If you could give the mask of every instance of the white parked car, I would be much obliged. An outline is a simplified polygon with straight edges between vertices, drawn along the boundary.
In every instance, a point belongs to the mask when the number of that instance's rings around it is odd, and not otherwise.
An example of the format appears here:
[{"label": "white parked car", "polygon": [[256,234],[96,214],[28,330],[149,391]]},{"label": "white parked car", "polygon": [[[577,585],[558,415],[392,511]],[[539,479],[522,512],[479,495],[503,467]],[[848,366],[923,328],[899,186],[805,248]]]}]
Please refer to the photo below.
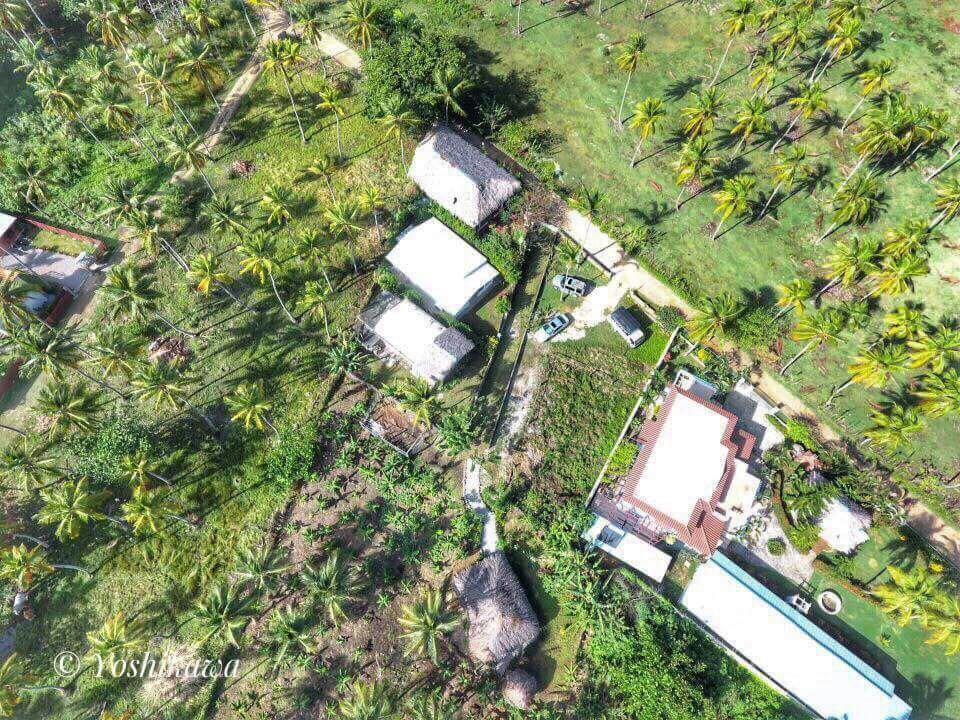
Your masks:
[{"label": "white parked car", "polygon": [[538,342],[546,342],[561,332],[572,323],[573,317],[568,313],[559,313],[549,318],[533,335],[533,339]]},{"label": "white parked car", "polygon": [[553,287],[562,293],[574,295],[580,297],[585,296],[591,288],[590,284],[585,280],[579,277],[562,274],[557,274],[552,280]]}]

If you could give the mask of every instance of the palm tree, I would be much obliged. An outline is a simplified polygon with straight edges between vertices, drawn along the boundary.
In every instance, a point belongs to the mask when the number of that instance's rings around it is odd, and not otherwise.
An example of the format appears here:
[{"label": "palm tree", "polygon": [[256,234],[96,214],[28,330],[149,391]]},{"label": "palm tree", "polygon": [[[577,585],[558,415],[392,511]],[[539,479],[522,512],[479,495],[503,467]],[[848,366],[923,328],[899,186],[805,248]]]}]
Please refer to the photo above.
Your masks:
[{"label": "palm tree", "polygon": [[233,280],[232,276],[227,272],[222,270],[219,256],[215,256],[211,253],[200,253],[192,258],[188,275],[188,279],[196,290],[203,295],[208,295],[214,287],[222,288]]},{"label": "palm tree", "polygon": [[147,152],[159,167],[160,158],[145,140],[133,129],[140,126],[132,106],[126,99],[118,86],[103,81],[93,86],[90,98],[92,108],[100,113],[100,119],[108,128],[126,135],[132,135],[139,146]]},{"label": "palm tree", "polygon": [[256,383],[243,383],[237,386],[232,393],[225,397],[226,404],[231,413],[231,420],[235,422],[240,421],[248,429],[253,426],[262,431],[265,425],[278,432],[268,417],[273,408],[273,404],[266,393],[262,383]]},{"label": "palm tree", "polygon": [[292,212],[298,200],[292,189],[286,185],[276,182],[272,182],[267,185],[259,202],[260,206],[267,214],[264,222],[270,226],[282,226],[292,219]]},{"label": "palm tree", "polygon": [[[212,47],[210,43],[194,36],[187,35],[181,38],[176,47],[180,59],[176,66],[184,78],[196,87],[205,89],[215,106],[220,110],[221,106],[213,90],[213,85],[223,79],[224,69],[221,61],[212,55]],[[265,67],[269,64],[269,59],[265,59]]]},{"label": "palm tree", "polygon": [[358,44],[363,51],[372,47],[374,35],[378,33],[379,10],[372,0],[349,0],[346,14],[344,18],[347,28],[348,37]]},{"label": "palm tree", "polygon": [[398,621],[405,632],[400,635],[407,643],[406,655],[417,654],[427,655],[435,664],[439,666],[438,643],[442,637],[456,628],[459,625],[457,615],[448,608],[443,589],[429,589],[414,603],[403,607]]},{"label": "palm tree", "polygon": [[237,235],[244,233],[247,228],[245,222],[249,217],[244,203],[233,199],[230,195],[225,194],[219,197],[213,197],[203,206],[203,215],[210,223],[211,229],[218,233],[232,232]]},{"label": "palm tree", "polygon": [[776,304],[782,308],[774,317],[778,318],[789,312],[794,309],[798,314],[804,314],[806,307],[806,302],[811,299],[813,292],[812,283],[808,280],[799,278],[786,284],[779,286],[779,297]]},{"label": "palm tree", "polygon": [[86,634],[89,645],[87,653],[88,657],[95,657],[108,666],[142,648],[145,638],[142,626],[127,623],[122,612],[118,612],[108,617],[98,629]]},{"label": "palm tree", "polygon": [[127,318],[139,321],[147,320],[151,315],[173,330],[184,335],[196,336],[195,332],[188,331],[178,326],[159,311],[158,306],[162,293],[156,288],[156,276],[131,263],[112,266],[107,272],[107,276],[99,291],[109,300],[108,312],[112,319]]},{"label": "palm tree", "polygon": [[926,626],[930,629],[931,634],[926,644],[945,644],[945,654],[949,656],[960,652],[960,599],[954,594],[945,592],[938,595],[927,618]]},{"label": "palm tree", "polygon": [[109,495],[105,492],[90,492],[87,487],[88,478],[82,478],[63,483],[40,492],[42,504],[35,518],[42,525],[56,525],[54,535],[61,541],[74,540],[79,536],[82,529],[88,522],[107,518],[100,508]]},{"label": "palm tree", "polygon": [[905,303],[888,312],[883,319],[885,327],[884,334],[888,337],[907,340],[917,339],[924,333],[927,322],[921,308],[915,304]]},{"label": "palm tree", "polygon": [[835,398],[854,382],[869,388],[884,388],[894,379],[896,375],[907,371],[908,353],[902,345],[896,344],[884,343],[878,345],[874,344],[862,350],[849,365],[850,378],[833,390],[825,405],[831,406]]},{"label": "palm tree", "polygon": [[927,244],[943,240],[942,234],[932,230],[924,219],[919,217],[908,217],[897,226],[889,229],[885,233],[882,251],[886,256],[895,257],[902,257],[908,255],[927,255]]},{"label": "palm tree", "polygon": [[463,98],[472,89],[474,84],[473,80],[465,76],[459,71],[450,66],[438,67],[434,68],[433,79],[435,90],[432,97],[444,107],[444,120],[448,122],[451,109],[455,114],[465,117],[466,112],[463,106]]},{"label": "palm tree", "polygon": [[77,96],[70,77],[63,75],[55,76],[52,71],[38,75],[34,83],[35,88],[45,112],[59,117],[65,121],[78,122],[93,140],[111,159],[115,159],[111,151],[94,132],[84,119],[81,113],[81,102]]},{"label": "palm tree", "polygon": [[350,685],[345,696],[339,702],[337,708],[337,716],[343,720],[392,720],[396,715],[396,700],[392,691],[381,681],[370,682],[357,679]]},{"label": "palm tree", "polygon": [[354,271],[359,272],[354,246],[353,237],[363,229],[359,222],[363,210],[355,198],[348,197],[343,199],[337,199],[326,207],[323,212],[323,217],[332,236],[336,238],[345,237],[349,248]]},{"label": "palm tree", "polygon": [[50,453],[50,444],[28,435],[23,435],[0,450],[0,477],[26,494],[61,476],[57,458]]},{"label": "palm tree", "polygon": [[[302,5],[298,5],[291,9],[300,31],[299,33],[305,42],[315,47],[319,47],[323,41],[324,32],[327,28],[329,22],[320,9]],[[317,52],[325,79],[328,74],[323,52]]]},{"label": "palm tree", "polygon": [[884,407],[875,409],[871,416],[874,425],[863,433],[865,437],[877,445],[892,451],[900,448],[910,442],[910,437],[922,431],[925,425],[924,420],[915,407],[907,407],[897,403]]},{"label": "palm tree", "polygon": [[135,0],[89,0],[83,6],[83,10],[90,15],[86,28],[89,33],[100,36],[100,40],[105,46],[118,49],[125,49],[133,38],[140,36],[146,19],[146,14],[137,4]]},{"label": "palm tree", "polygon": [[841,284],[845,287],[851,287],[867,275],[871,275],[877,270],[880,247],[880,241],[872,238],[862,239],[855,237],[848,241],[841,241],[836,244],[828,257],[826,265],[830,282],[817,293],[818,297],[837,284]]},{"label": "palm tree", "polygon": [[935,329],[923,331],[916,339],[908,340],[907,345],[910,350],[911,363],[912,367],[927,367],[934,373],[941,373],[950,365],[960,357],[960,328],[940,323]]},{"label": "palm tree", "polygon": [[932,417],[941,417],[953,413],[960,413],[960,375],[955,368],[949,368],[941,373],[934,372],[927,375],[924,379],[922,387],[914,393],[920,400],[920,409]]},{"label": "palm tree", "polygon": [[120,373],[128,376],[132,373],[144,344],[143,338],[126,327],[121,325],[110,325],[97,331],[93,337],[93,341],[89,347],[91,355],[89,362],[94,363],[108,376]]},{"label": "palm tree", "polygon": [[794,363],[815,347],[838,341],[840,333],[846,325],[846,319],[841,311],[831,308],[804,315],[797,323],[791,332],[791,336],[794,340],[805,343],[795,356],[781,367],[780,373],[784,375]]},{"label": "palm tree", "polygon": [[905,255],[903,256],[888,256],[883,259],[878,269],[873,272],[874,286],[869,295],[873,295],[877,293],[894,296],[903,294],[913,289],[913,279],[929,274],[929,265],[926,258],[918,255]]},{"label": "palm tree", "polygon": [[182,127],[177,126],[166,140],[168,148],[167,161],[178,167],[187,168],[191,171],[199,173],[211,194],[215,197],[216,193],[203,169],[210,159],[200,138],[191,139]]},{"label": "palm tree", "polygon": [[859,99],[844,121],[840,129],[841,135],[845,130],[853,117],[868,98],[885,93],[889,87],[889,78],[895,68],[890,60],[884,59],[868,64],[866,68],[857,75],[860,84]]},{"label": "palm tree", "polygon": [[429,428],[431,424],[439,409],[439,390],[436,386],[432,388],[422,380],[416,379],[402,382],[394,389],[400,408],[412,414],[414,424],[422,423]]},{"label": "palm tree", "polygon": [[[408,109],[404,100],[399,95],[391,95],[384,103],[381,111],[379,122],[387,138],[396,137],[400,148],[402,165],[406,165],[405,159],[404,140],[405,135],[416,123],[416,119],[413,113]],[[366,3],[368,0],[354,0],[354,2]]]},{"label": "palm tree", "polygon": [[863,128],[857,135],[856,151],[860,157],[838,189],[843,189],[868,159],[879,161],[885,157],[901,154],[908,146],[917,132],[917,115],[902,93],[894,92],[883,95],[867,113]]},{"label": "palm tree", "polygon": [[650,137],[658,133],[660,124],[666,116],[666,109],[663,101],[659,98],[648,97],[636,103],[634,107],[634,112],[629,121],[630,128],[637,131],[638,138],[631,161],[631,167],[635,167],[642,144]]},{"label": "palm tree", "polygon": [[[341,86],[335,83],[331,83],[320,92],[317,108],[322,112],[332,114],[335,120],[335,128],[337,141],[338,159],[344,159],[342,140],[341,120],[346,114],[346,96]],[[329,175],[327,179],[329,184]]]},{"label": "palm tree", "polygon": [[152,489],[152,480],[159,480],[168,486],[172,485],[171,481],[159,474],[160,465],[150,458],[146,451],[140,450],[122,457],[120,463],[120,471],[133,490],[139,488],[148,491]]},{"label": "palm tree", "polygon": [[731,130],[731,134],[740,136],[740,140],[733,154],[738,154],[755,134],[766,132],[770,127],[770,122],[766,114],[769,108],[768,104],[765,98],[761,96],[755,96],[744,100],[742,107],[735,117],[735,123]]},{"label": "palm tree", "polygon": [[162,530],[161,521],[166,518],[177,520],[192,528],[190,521],[174,512],[173,506],[160,494],[161,490],[136,487],[133,491],[131,498],[120,506],[124,519],[133,529],[135,533],[140,534],[147,532],[158,533]]},{"label": "palm tree", "polygon": [[161,363],[148,363],[141,368],[132,381],[133,395],[142,402],[153,402],[156,409],[166,407],[179,410],[185,408],[204,422],[211,432],[216,433],[217,429],[205,414],[188,402],[190,386],[194,383],[193,379],[182,374],[175,363],[159,362]]},{"label": "palm tree", "polygon": [[280,75],[283,80],[299,131],[302,144],[307,144],[302,124],[289,81],[289,77],[302,63],[302,44],[291,37],[283,37],[271,40],[264,46],[264,68],[268,71]]},{"label": "palm tree", "polygon": [[883,195],[883,189],[878,177],[871,172],[862,175],[858,175],[844,187],[839,188],[833,199],[834,211],[831,224],[823,234],[818,238],[817,243],[821,242],[837,228],[842,225],[852,222],[862,224],[879,209]]},{"label": "palm tree", "polygon": [[420,692],[407,702],[407,709],[409,713],[410,720],[455,720],[456,708],[452,705],[444,701],[438,692],[430,693]]},{"label": "palm tree", "polygon": [[[820,79],[835,61],[853,53],[860,45],[859,35],[863,25],[863,21],[855,17],[847,17],[833,26],[832,33],[825,43],[825,49],[813,70],[809,79],[811,81]],[[831,54],[820,71],[820,63],[827,57],[827,53]]]},{"label": "palm tree", "polygon": [[238,250],[243,257],[240,264],[240,275],[250,274],[257,278],[260,284],[264,284],[269,280],[274,293],[283,311],[291,322],[296,325],[297,321],[288,309],[279,293],[273,271],[278,267],[276,260],[277,250],[277,241],[274,235],[263,232],[257,232],[246,238],[240,243]]},{"label": "palm tree", "polygon": [[940,211],[937,216],[930,225],[931,230],[943,222],[948,222],[960,214],[960,177],[955,177],[936,184],[936,193],[935,208]]},{"label": "palm tree", "polygon": [[589,239],[589,235],[592,225],[595,224],[600,213],[607,204],[607,195],[599,188],[589,188],[585,185],[581,184],[579,191],[575,194],[570,203],[572,207],[582,213],[587,218],[588,222],[584,236],[581,245],[586,246]]},{"label": "palm tree", "polygon": [[331,338],[326,308],[326,304],[329,299],[331,292],[329,285],[316,281],[308,281],[304,286],[299,302],[303,307],[303,316],[319,317],[323,320],[325,333],[328,343],[331,343]]},{"label": "palm tree", "polygon": [[443,413],[437,426],[437,447],[450,457],[455,457],[465,452],[476,442],[478,435],[475,415],[470,408],[460,408]]},{"label": "palm tree", "polygon": [[807,149],[801,145],[789,145],[778,157],[772,168],[773,177],[775,184],[760,214],[760,218],[764,217],[775,197],[777,197],[781,189],[791,190],[810,176],[812,170],[807,160]]},{"label": "palm tree", "polygon": [[712,88],[718,80],[720,73],[735,39],[744,32],[751,21],[754,6],[752,0],[732,0],[731,4],[724,10],[725,18],[722,25],[727,35],[728,39],[724,52],[718,65],[715,74],[708,87]]},{"label": "palm tree", "polygon": [[76,430],[87,432],[93,429],[95,415],[101,404],[98,395],[85,385],[62,382],[53,382],[44,386],[38,395],[35,407],[38,413],[48,420],[50,431],[56,433],[62,431]]},{"label": "palm tree", "polygon": [[633,75],[639,68],[647,62],[646,47],[647,43],[645,37],[639,33],[634,33],[628,37],[621,52],[616,59],[618,69],[627,75],[618,112],[618,123],[623,124],[623,109],[628,88]]},{"label": "palm tree", "polygon": [[798,524],[813,524],[823,514],[829,501],[837,494],[836,486],[829,483],[814,483],[804,478],[790,483],[783,490],[783,500],[793,520]]},{"label": "palm tree", "polygon": [[757,182],[751,175],[739,174],[732,178],[728,178],[724,180],[720,189],[712,194],[716,204],[715,211],[720,217],[712,237],[714,241],[719,237],[720,231],[725,221],[734,215],[741,217],[747,213],[750,205],[750,195]]},{"label": "palm tree", "polygon": [[224,640],[231,646],[239,647],[238,634],[252,618],[256,616],[257,610],[255,598],[241,593],[237,585],[218,584],[211,589],[206,598],[196,604],[193,614],[200,626],[203,636],[200,642],[202,645],[215,636]]},{"label": "palm tree", "polygon": [[730,293],[724,293],[713,297],[709,297],[704,300],[702,309],[697,311],[687,322],[687,330],[691,340],[697,343],[704,343],[712,341],[728,329],[745,310],[745,304]]},{"label": "palm tree", "polygon": [[777,32],[770,36],[771,45],[780,49],[783,54],[787,56],[802,52],[809,41],[811,35],[812,9],[802,4],[794,7]]},{"label": "palm tree", "polygon": [[376,228],[378,241],[382,239],[382,233],[380,225],[379,212],[384,203],[384,195],[381,187],[373,184],[368,184],[361,189],[358,195],[358,201],[364,214],[372,216]]},{"label": "palm tree", "polygon": [[221,23],[220,19],[214,12],[208,0],[186,0],[186,2],[182,7],[181,14],[184,21],[190,26],[200,35],[205,37],[210,41],[213,30],[220,27]]},{"label": "palm tree", "polygon": [[33,314],[26,308],[25,303],[33,289],[30,283],[23,280],[21,275],[17,272],[9,272],[0,278],[0,322],[4,328],[11,325],[28,325],[33,319]]},{"label": "palm tree", "polygon": [[318,265],[330,293],[334,291],[327,269],[330,244],[333,239],[329,234],[314,228],[307,228],[298,233],[295,239],[295,246],[299,256]]},{"label": "palm tree", "polygon": [[39,580],[53,572],[54,566],[49,563],[40,547],[29,548],[23,543],[0,549],[0,578],[10,582],[16,587],[22,590],[27,590],[33,586],[35,581]]},{"label": "palm tree", "polygon": [[108,177],[105,183],[105,189],[101,199],[103,209],[99,216],[114,218],[119,222],[123,222],[135,211],[144,208],[146,201],[145,196],[138,192],[132,180],[118,177]]},{"label": "palm tree", "polygon": [[935,597],[940,578],[919,564],[909,572],[895,566],[886,567],[892,581],[878,587],[870,593],[879,600],[882,612],[893,617],[900,626],[905,626],[915,619],[924,625]]},{"label": "palm tree", "polygon": [[685,118],[684,131],[689,138],[696,139],[711,133],[723,107],[723,96],[717,88],[709,87],[696,95],[694,104],[681,110],[681,115]]},{"label": "palm tree", "polygon": [[310,591],[311,597],[324,609],[332,624],[337,625],[347,617],[346,608],[360,597],[361,582],[355,568],[349,564],[349,559],[336,550],[330,553],[325,561],[318,566],[309,563],[304,572],[304,580]]},{"label": "palm tree", "polygon": [[16,48],[21,45],[14,36],[13,31],[15,30],[23,33],[26,43],[33,43],[25,31],[26,24],[25,24],[27,9],[19,0],[0,0],[0,26],[6,34],[10,41],[12,47]]},{"label": "palm tree", "polygon": [[703,181],[708,180],[713,174],[716,158],[710,155],[711,144],[706,137],[701,136],[683,143],[674,164],[675,174],[675,181],[680,189],[674,205],[679,209],[684,192],[690,189],[693,197],[701,191]]},{"label": "palm tree", "polygon": [[325,181],[331,198],[336,199],[336,193],[332,184],[331,178],[338,165],[338,158],[325,154],[315,161],[302,172],[301,179],[311,181],[321,179]]},{"label": "palm tree", "polygon": [[774,153],[779,146],[791,133],[796,125],[802,120],[807,121],[817,113],[825,111],[828,107],[825,91],[819,83],[808,84],[802,81],[788,99],[788,105],[793,108],[793,116],[785,131],[771,148],[770,152]]},{"label": "palm tree", "polygon": [[196,135],[197,131],[190,119],[178,102],[172,91],[175,85],[174,70],[166,59],[160,58],[152,49],[142,48],[139,53],[135,47],[131,54],[131,61],[135,67],[137,87],[148,105],[156,102],[163,111],[174,115],[178,113],[191,131]]},{"label": "palm tree", "polygon": [[775,85],[778,76],[786,65],[784,54],[777,46],[766,46],[754,54],[749,71],[751,88],[756,96],[767,98],[770,92]]}]

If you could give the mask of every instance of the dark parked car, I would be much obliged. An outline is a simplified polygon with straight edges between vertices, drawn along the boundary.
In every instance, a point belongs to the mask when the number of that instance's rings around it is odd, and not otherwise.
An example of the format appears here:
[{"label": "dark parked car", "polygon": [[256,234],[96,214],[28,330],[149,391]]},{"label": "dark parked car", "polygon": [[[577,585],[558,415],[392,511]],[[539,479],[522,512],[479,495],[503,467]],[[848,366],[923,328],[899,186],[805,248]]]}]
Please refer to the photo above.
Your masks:
[{"label": "dark parked car", "polygon": [[634,348],[641,344],[645,338],[645,334],[642,329],[640,323],[632,312],[626,308],[622,307],[618,307],[610,315],[609,322],[617,333],[622,336],[631,347]]}]

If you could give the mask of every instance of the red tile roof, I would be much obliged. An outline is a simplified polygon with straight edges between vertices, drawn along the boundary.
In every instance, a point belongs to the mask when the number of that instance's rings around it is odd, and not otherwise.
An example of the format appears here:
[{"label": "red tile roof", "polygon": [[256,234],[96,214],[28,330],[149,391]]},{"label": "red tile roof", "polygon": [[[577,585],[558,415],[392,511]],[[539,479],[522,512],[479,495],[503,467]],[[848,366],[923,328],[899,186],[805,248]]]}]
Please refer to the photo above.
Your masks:
[{"label": "red tile roof", "polygon": [[[670,385],[656,418],[643,424],[638,437],[641,447],[633,466],[625,479],[624,500],[662,526],[664,533],[673,532],[680,541],[704,555],[710,555],[717,549],[725,533],[728,521],[719,515],[719,504],[724,499],[733,477],[736,457],[749,458],[756,440],[750,433],[738,429],[735,442],[734,433],[738,418],[728,411],[675,385]],[[727,421],[721,442],[728,450],[725,468],[711,497],[698,499],[689,519],[674,518],[644,501],[638,494],[638,488],[648,461],[679,394],[723,416]]]}]

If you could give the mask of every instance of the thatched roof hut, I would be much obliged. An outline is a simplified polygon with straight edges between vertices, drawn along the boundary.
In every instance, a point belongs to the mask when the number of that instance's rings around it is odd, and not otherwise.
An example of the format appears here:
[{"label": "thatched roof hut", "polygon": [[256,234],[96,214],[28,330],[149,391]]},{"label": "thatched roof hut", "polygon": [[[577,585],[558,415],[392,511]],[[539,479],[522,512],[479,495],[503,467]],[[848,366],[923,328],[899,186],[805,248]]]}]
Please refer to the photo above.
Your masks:
[{"label": "thatched roof hut", "polygon": [[455,575],[451,582],[469,619],[468,648],[471,657],[480,662],[490,664],[498,674],[504,675],[512,661],[524,651],[540,634],[539,621],[503,551],[497,551]]},{"label": "thatched roof hut", "polygon": [[505,700],[511,705],[523,710],[528,710],[531,706],[538,687],[537,681],[530,673],[516,668],[507,674],[502,685],[502,693]]}]

